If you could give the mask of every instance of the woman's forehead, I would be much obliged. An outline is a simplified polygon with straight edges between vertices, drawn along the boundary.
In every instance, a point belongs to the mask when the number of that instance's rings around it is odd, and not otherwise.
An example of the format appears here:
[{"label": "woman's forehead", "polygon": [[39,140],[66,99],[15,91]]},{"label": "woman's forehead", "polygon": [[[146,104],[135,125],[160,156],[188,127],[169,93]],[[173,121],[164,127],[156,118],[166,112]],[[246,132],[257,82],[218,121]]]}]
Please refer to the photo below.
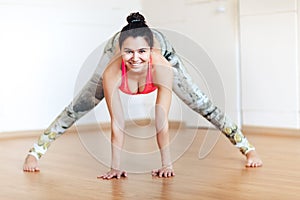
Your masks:
[{"label": "woman's forehead", "polygon": [[131,37],[126,38],[123,43],[122,46],[123,49],[132,49],[136,50],[137,49],[148,48],[150,47],[148,43],[144,38],[144,37],[139,36],[137,37],[133,37],[129,36]]}]

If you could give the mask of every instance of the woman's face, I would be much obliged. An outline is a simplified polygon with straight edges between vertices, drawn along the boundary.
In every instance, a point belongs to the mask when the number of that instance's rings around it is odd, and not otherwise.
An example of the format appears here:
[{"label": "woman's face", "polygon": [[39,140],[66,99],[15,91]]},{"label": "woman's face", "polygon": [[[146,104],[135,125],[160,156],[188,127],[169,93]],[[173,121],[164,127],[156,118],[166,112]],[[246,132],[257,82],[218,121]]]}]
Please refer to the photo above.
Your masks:
[{"label": "woman's face", "polygon": [[121,52],[122,56],[122,57],[128,70],[132,70],[134,72],[141,72],[145,70],[148,65],[150,59],[151,49],[149,45],[146,40],[142,37],[129,37],[123,41]]}]

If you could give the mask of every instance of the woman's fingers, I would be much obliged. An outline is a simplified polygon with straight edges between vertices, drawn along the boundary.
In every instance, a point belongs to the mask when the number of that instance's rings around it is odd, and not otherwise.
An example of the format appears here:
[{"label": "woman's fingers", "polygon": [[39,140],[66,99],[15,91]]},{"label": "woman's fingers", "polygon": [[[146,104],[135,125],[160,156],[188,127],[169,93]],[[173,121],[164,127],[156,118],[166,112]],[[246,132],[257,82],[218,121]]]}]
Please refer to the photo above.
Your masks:
[{"label": "woman's fingers", "polygon": [[159,178],[166,177],[164,178],[175,176],[174,170],[171,168],[163,168],[156,170],[152,170],[152,176],[156,176],[161,177]]},{"label": "woman's fingers", "polygon": [[123,177],[127,177],[127,173],[126,171],[116,170],[113,169],[108,172],[100,176],[97,176],[98,179],[104,179],[109,180],[113,178],[121,179],[119,178]]},{"label": "woman's fingers", "polygon": [[122,177],[127,177],[127,175],[126,171],[120,171],[122,172],[118,172],[116,178],[119,179]]}]

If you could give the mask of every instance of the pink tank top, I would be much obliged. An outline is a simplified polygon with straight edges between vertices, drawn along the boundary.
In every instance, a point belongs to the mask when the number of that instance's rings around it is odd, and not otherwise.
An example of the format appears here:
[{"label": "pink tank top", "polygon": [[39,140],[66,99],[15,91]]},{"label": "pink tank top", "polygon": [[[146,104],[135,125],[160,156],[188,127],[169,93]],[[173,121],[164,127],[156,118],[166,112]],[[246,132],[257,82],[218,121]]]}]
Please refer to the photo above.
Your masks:
[{"label": "pink tank top", "polygon": [[143,91],[135,93],[131,92],[128,86],[128,80],[126,71],[126,67],[124,62],[122,59],[122,81],[120,87],[119,85],[119,89],[123,92],[127,94],[134,95],[143,94],[147,94],[152,92],[158,88],[153,84],[152,75],[152,63],[150,58],[150,61],[146,77],[146,81],[145,86]]}]

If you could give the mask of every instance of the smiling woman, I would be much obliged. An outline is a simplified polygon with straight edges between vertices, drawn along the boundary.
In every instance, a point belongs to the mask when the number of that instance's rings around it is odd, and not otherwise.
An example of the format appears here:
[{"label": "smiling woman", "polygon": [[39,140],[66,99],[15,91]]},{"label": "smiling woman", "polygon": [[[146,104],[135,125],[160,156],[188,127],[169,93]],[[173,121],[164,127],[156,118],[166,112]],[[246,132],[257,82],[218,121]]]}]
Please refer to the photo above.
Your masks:
[{"label": "smiling woman", "polygon": [[146,25],[142,16],[135,12],[127,18],[129,24],[123,28],[120,34],[119,42],[121,57],[117,57],[115,61],[110,64],[103,73],[103,86],[104,94],[111,118],[111,125],[112,133],[111,137],[112,155],[112,163],[110,171],[99,177],[100,178],[109,179],[115,177],[127,176],[126,172],[120,169],[120,155],[123,144],[125,124],[124,115],[119,94],[118,89],[128,94],[146,94],[152,92],[157,89],[157,95],[155,105],[155,121],[157,136],[157,141],[161,154],[162,168],[151,172],[155,175],[169,177],[174,175],[169,149],[169,140],[168,117],[171,102],[172,92],[172,83],[173,75],[171,66],[160,53],[153,52],[153,37],[152,32]]},{"label": "smiling woman", "polygon": [[124,39],[124,44],[122,45],[121,50],[122,57],[125,62],[126,66],[130,69],[135,70],[133,71],[138,72],[142,70],[144,65],[149,63],[150,59],[151,48],[143,37],[140,36],[135,38],[134,37],[130,37],[125,40]]},{"label": "smiling woman", "polygon": [[201,115],[209,121],[223,133],[230,141],[237,148],[245,155],[247,160],[246,167],[257,167],[262,166],[262,162],[254,148],[248,141],[236,124],[229,119],[200,89],[193,81],[186,71],[180,58],[163,34],[154,29],[151,30],[146,24],[143,16],[138,13],[133,13],[127,17],[128,24],[123,28],[121,32],[114,35],[107,43],[103,55],[95,72],[85,86],[74,99],[66,108],[45,131],[31,149],[28,156],[26,157],[23,169],[30,172],[39,171],[38,161],[46,152],[51,143],[61,135],[77,121],[96,106],[99,102],[105,98],[109,111],[111,119],[111,143],[112,155],[111,170],[99,177],[104,179],[119,178],[122,176],[128,176],[126,172],[120,168],[120,159],[124,138],[124,132],[125,121],[119,90],[129,94],[144,94],[157,90],[157,94],[155,102],[155,123],[157,143],[160,151],[161,159],[161,168],[152,171],[152,175],[162,177],[167,177],[174,176],[174,172],[170,156],[169,143],[169,134],[168,115],[173,92],[185,103],[193,110]]},{"label": "smiling woman", "polygon": [[149,93],[155,90],[157,86],[153,86],[152,73],[152,60],[151,55],[153,47],[153,35],[151,30],[147,26],[144,21],[144,17],[138,13],[134,13],[127,18],[128,24],[122,29],[119,40],[119,44],[122,57],[122,83],[120,87],[121,91],[128,94],[144,94]]},{"label": "smiling woman", "polygon": [[[122,83],[120,87],[119,87],[122,92],[129,94],[146,94],[151,92],[155,90],[156,86],[153,85],[152,74],[152,69],[151,48],[147,47],[146,41],[141,37],[134,38],[129,36],[124,42],[124,44],[121,49],[122,58]],[[128,83],[128,78],[130,81],[130,85],[136,86],[135,92],[131,92]],[[138,45],[133,47],[133,44]],[[143,84],[144,86],[142,90]]]}]

